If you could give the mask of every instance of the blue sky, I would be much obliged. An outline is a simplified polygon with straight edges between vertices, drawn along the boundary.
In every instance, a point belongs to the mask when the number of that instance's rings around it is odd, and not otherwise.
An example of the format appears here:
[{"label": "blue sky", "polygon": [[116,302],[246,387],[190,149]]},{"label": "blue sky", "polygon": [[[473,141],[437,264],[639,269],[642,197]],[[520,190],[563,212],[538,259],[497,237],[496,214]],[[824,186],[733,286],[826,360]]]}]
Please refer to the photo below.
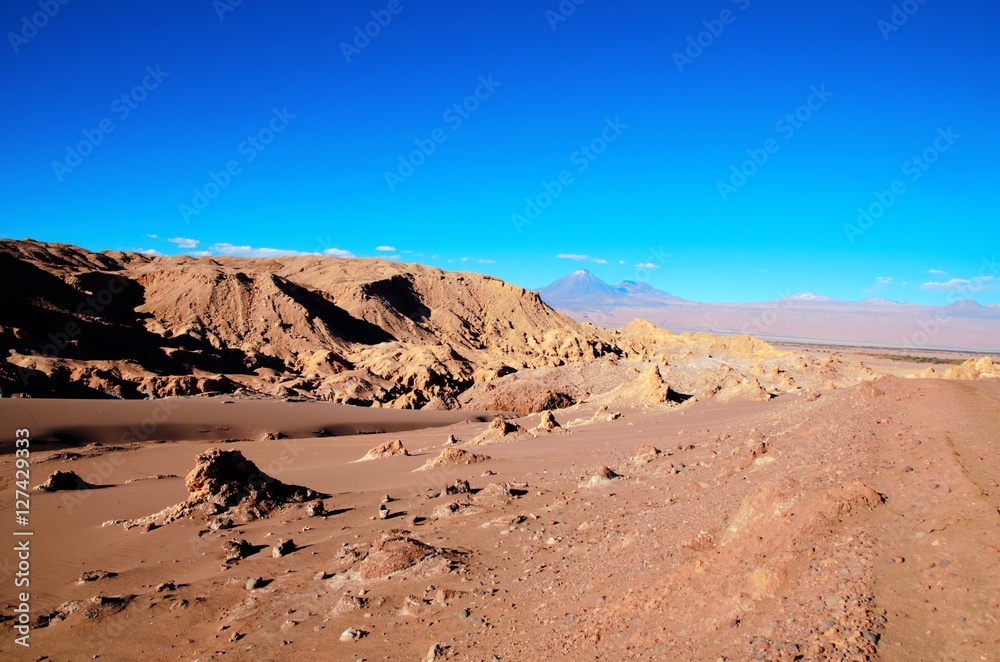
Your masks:
[{"label": "blue sky", "polygon": [[180,0],[162,2],[11,0],[0,7],[0,74],[6,151],[0,163],[0,236],[75,243],[90,248],[245,254],[291,251],[385,257],[486,273],[535,289],[581,266],[610,282],[637,278],[693,301],[765,300],[804,290],[850,300],[873,296],[934,304],[969,294],[982,303],[997,303],[999,134],[1000,4],[983,0],[880,2],[801,3],[788,0],[721,0],[674,3],[531,0],[516,3],[401,0],[346,1]]}]

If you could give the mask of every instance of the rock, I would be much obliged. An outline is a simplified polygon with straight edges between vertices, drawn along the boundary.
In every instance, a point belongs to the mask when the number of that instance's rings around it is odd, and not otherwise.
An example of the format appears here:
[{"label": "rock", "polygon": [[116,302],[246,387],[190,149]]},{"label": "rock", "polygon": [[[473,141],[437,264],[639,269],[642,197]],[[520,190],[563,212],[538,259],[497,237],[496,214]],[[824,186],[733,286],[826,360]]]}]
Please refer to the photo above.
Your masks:
[{"label": "rock", "polygon": [[452,448],[448,448],[440,453],[437,457],[429,461],[414,471],[419,471],[431,469],[441,466],[462,465],[466,465],[483,462],[490,460],[490,456],[475,454],[462,449]]},{"label": "rock", "polygon": [[230,522],[248,522],[266,517],[281,506],[290,503],[300,503],[323,496],[307,488],[283,483],[264,473],[252,462],[246,459],[240,451],[214,448],[197,455],[195,467],[184,479],[189,495],[185,501],[155,514],[133,520],[117,520],[109,523],[122,525],[127,528],[144,525],[150,521],[161,520],[166,524],[182,518],[202,518],[226,514]]},{"label": "rock", "polygon": [[278,543],[272,547],[272,557],[279,558],[287,555],[298,549],[292,539],[280,539]]},{"label": "rock", "polygon": [[445,486],[438,496],[441,497],[454,495],[467,494],[471,493],[471,488],[469,482],[465,480],[456,479],[456,481],[450,485]]},{"label": "rock", "polygon": [[644,445],[637,449],[631,456],[630,461],[632,464],[639,465],[645,464],[652,461],[662,452],[654,446],[650,445]]},{"label": "rock", "polygon": [[84,571],[77,582],[80,584],[116,577],[118,573],[100,570],[93,570],[89,571]]},{"label": "rock", "polygon": [[613,480],[622,478],[623,477],[604,465],[594,472],[589,479],[581,483],[581,487],[594,487],[606,484]]},{"label": "rock", "polygon": [[408,452],[403,445],[402,440],[396,439],[382,444],[371,449],[361,458],[357,462],[369,461],[392,456],[409,456]]},{"label": "rock", "polygon": [[500,417],[496,417],[484,432],[470,440],[470,444],[484,445],[498,443],[508,440],[507,438],[517,434],[525,432],[524,428],[514,422],[508,421]]},{"label": "rock", "polygon": [[359,640],[364,636],[363,632],[352,627],[344,631],[340,636],[340,641],[345,642],[354,642]]},{"label": "rock", "polygon": [[534,433],[541,433],[552,432],[561,429],[561,425],[556,420],[552,412],[547,410],[542,412],[539,424],[530,431]]},{"label": "rock", "polygon": [[344,593],[340,598],[334,607],[331,612],[331,616],[339,616],[347,614],[360,612],[365,608],[367,601],[362,597],[348,593]]},{"label": "rock", "polygon": [[409,537],[398,531],[389,531],[379,536],[372,544],[371,550],[365,558],[358,566],[359,577],[364,580],[380,578],[410,568],[423,560],[439,553],[437,549],[418,540]]},{"label": "rock", "polygon": [[255,577],[247,580],[246,585],[245,584],[247,590],[253,590],[258,588],[262,586],[264,580],[260,577]]},{"label": "rock", "polygon": [[470,617],[471,613],[469,609],[467,608],[463,608],[459,613],[459,617],[463,619],[466,619]]},{"label": "rock", "polygon": [[388,518],[389,514],[388,508],[384,504],[380,504],[378,511],[378,517],[383,520]]},{"label": "rock", "polygon": [[83,490],[95,489],[101,487],[86,482],[74,472],[70,471],[56,471],[43,483],[34,488],[39,491],[48,492]]},{"label": "rock", "polygon": [[320,517],[327,514],[323,500],[315,500],[306,505],[306,514],[311,517]]},{"label": "rock", "polygon": [[228,564],[234,563],[247,557],[253,552],[253,546],[245,540],[232,538],[223,543],[222,547],[226,555],[224,562]]},{"label": "rock", "polygon": [[434,643],[430,648],[425,657],[423,662],[434,662],[444,657],[446,650],[441,644]]}]

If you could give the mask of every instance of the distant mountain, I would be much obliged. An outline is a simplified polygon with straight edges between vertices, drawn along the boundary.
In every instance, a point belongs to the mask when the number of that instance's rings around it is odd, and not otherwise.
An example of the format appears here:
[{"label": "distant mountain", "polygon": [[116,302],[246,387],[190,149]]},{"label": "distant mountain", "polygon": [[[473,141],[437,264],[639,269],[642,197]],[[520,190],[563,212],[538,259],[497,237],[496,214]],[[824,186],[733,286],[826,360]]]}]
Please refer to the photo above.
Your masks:
[{"label": "distant mountain", "polygon": [[538,293],[545,302],[552,306],[570,309],[593,306],[632,307],[658,305],[675,302],[684,302],[684,300],[639,281],[624,281],[614,286],[608,284],[587,270],[580,269],[538,290]]},{"label": "distant mountain", "polygon": [[614,288],[624,294],[634,297],[642,297],[648,300],[658,300],[664,302],[682,302],[685,300],[666,292],[655,288],[645,282],[628,280],[618,283]]},{"label": "distant mountain", "polygon": [[782,301],[810,303],[829,303],[838,301],[839,300],[809,292],[804,292],[787,296],[780,299]]},{"label": "distant mountain", "polygon": [[686,301],[641,282],[627,280],[612,287],[584,269],[580,270],[538,291],[544,302],[580,321],[615,327],[640,318],[674,331],[706,331],[714,333],[746,333],[774,340],[838,343],[914,349],[939,348],[1000,352],[1000,304],[983,306],[971,300],[959,300],[940,307],[897,302],[877,297],[856,301],[841,300],[810,292],[795,293],[774,301],[750,303],[702,303]]},{"label": "distant mountain", "polygon": [[620,292],[588,271],[581,268],[537,291],[543,300],[552,306],[554,302],[600,300],[619,297]]}]

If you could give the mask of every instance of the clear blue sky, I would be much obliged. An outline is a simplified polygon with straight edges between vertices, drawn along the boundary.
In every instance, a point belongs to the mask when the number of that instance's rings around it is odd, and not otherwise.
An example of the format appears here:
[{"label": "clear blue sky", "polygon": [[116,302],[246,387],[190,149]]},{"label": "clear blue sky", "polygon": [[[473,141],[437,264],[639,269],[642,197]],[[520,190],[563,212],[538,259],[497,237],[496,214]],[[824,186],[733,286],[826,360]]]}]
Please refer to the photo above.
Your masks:
[{"label": "clear blue sky", "polygon": [[[403,0],[274,2],[265,0],[71,1],[44,17],[45,0],[8,0],[0,9],[0,67],[5,148],[0,165],[0,236],[75,243],[93,249],[268,254],[264,249],[387,257],[488,273],[534,289],[583,265],[606,280],[640,279],[688,299],[714,301],[764,300],[804,290],[850,300],[873,296],[945,304],[963,284],[982,303],[998,302],[1000,131],[998,127],[1000,7],[994,0],[910,0],[911,15],[893,15],[893,3],[864,0],[818,3],[783,0],[719,0],[679,3],[585,0],[568,16],[558,15],[560,0],[493,2]],[[526,197],[548,204],[545,181],[553,195],[547,207],[526,224]],[[884,214],[858,223],[858,209],[885,203]],[[743,165],[746,181],[732,175]]]}]

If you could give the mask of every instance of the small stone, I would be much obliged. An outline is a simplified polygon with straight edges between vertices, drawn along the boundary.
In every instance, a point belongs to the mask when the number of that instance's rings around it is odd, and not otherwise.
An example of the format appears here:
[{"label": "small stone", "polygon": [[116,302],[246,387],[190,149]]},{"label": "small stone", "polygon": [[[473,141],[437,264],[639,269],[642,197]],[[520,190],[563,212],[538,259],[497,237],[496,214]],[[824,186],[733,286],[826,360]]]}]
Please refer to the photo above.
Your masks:
[{"label": "small stone", "polygon": [[893,562],[897,564],[901,564],[905,562],[905,558],[900,556],[898,556],[893,558]]},{"label": "small stone", "polygon": [[378,518],[383,520],[387,519],[389,515],[389,510],[384,504],[380,504],[378,512]]},{"label": "small stone", "polygon": [[296,550],[296,546],[293,540],[289,539],[279,539],[279,541],[272,549],[272,556],[275,558],[280,558]]},{"label": "small stone", "polygon": [[470,610],[467,608],[463,608],[459,613],[460,618],[465,619],[469,618],[471,614]]},{"label": "small stone", "polygon": [[258,588],[262,585],[263,581],[262,577],[255,577],[247,580],[246,585],[246,590],[253,590]]},{"label": "small stone", "polygon": [[354,642],[358,640],[363,636],[362,632],[353,628],[347,628],[340,636],[340,640],[343,642]]}]

